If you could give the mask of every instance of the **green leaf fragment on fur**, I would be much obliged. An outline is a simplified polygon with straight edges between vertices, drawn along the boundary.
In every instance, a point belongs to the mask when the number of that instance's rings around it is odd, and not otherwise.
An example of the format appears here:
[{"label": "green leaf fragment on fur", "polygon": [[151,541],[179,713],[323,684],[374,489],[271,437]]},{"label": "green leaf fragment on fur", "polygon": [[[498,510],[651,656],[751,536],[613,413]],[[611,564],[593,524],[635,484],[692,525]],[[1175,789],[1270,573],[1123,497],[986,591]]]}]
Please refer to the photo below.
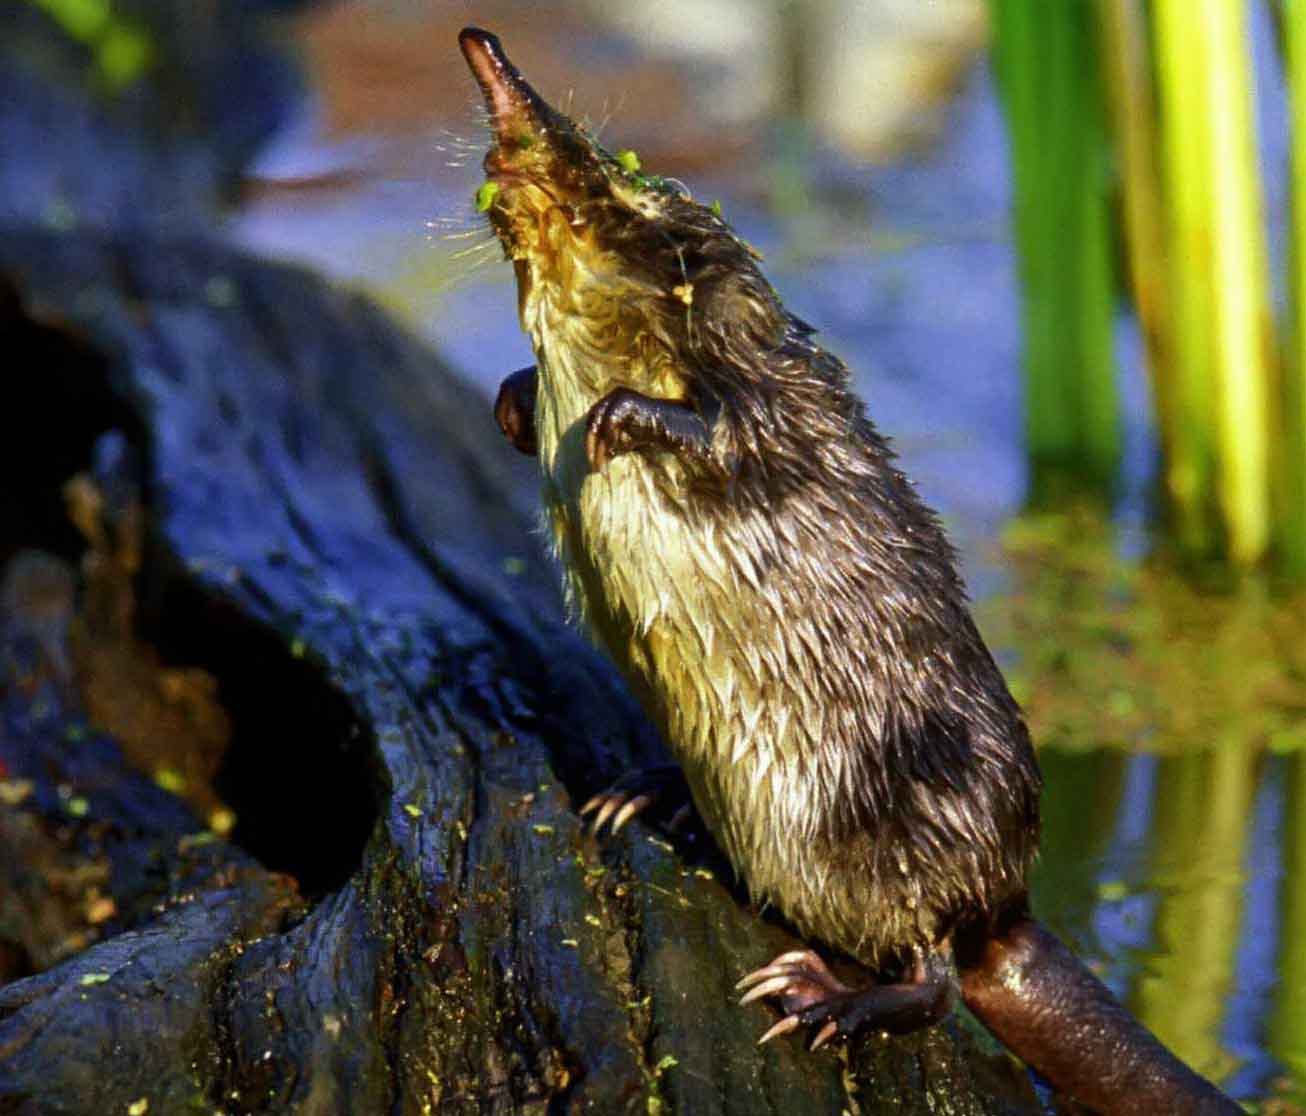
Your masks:
[{"label": "green leaf fragment on fur", "polygon": [[475,195],[475,207],[478,212],[488,212],[500,191],[500,187],[497,182],[487,181],[478,188]]},{"label": "green leaf fragment on fur", "polygon": [[615,158],[617,162],[627,173],[634,174],[638,172],[641,168],[641,163],[637,153],[630,149],[624,149],[616,153]]}]

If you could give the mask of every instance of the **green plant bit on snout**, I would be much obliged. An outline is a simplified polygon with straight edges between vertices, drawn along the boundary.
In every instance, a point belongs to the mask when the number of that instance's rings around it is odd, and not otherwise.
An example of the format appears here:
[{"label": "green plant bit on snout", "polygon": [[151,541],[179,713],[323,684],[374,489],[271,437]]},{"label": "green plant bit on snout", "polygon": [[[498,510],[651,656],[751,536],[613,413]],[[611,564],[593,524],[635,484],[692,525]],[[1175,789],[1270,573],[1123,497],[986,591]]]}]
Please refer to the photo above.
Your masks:
[{"label": "green plant bit on snout", "polygon": [[474,200],[476,210],[481,213],[489,212],[500,190],[498,183],[488,180],[477,189]]},{"label": "green plant bit on snout", "polygon": [[630,149],[624,149],[616,153],[614,157],[616,161],[627,173],[636,174],[641,168],[641,162],[636,152]]}]

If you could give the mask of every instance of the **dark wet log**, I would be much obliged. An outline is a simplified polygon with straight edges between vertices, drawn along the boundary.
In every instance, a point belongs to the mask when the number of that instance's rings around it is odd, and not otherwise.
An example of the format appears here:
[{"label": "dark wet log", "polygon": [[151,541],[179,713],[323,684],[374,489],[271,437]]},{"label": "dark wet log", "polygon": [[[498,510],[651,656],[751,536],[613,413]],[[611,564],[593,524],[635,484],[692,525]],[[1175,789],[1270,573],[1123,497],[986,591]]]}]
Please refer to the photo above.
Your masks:
[{"label": "dark wet log", "polygon": [[[9,227],[0,232],[0,270],[23,294],[2,319],[11,393],[0,424],[7,468],[39,502],[3,524],[0,558],[34,545],[78,561],[82,595],[67,664],[60,664],[73,567],[29,554],[11,564],[3,698],[4,834],[29,864],[63,864],[82,889],[47,895],[5,864],[9,973],[45,969],[0,990],[0,1111],[49,1112],[191,1111],[258,1112],[1036,1112],[1027,1080],[951,1024],[910,1039],[865,1044],[846,1065],[838,1053],[807,1054],[791,1041],[755,1047],[769,1013],[733,1005],[732,982],[793,940],[749,908],[711,853],[676,849],[638,821],[601,849],[585,836],[573,805],[658,748],[606,664],[562,624],[550,577],[531,540],[529,470],[497,436],[488,405],[362,299],[292,269],[261,264],[206,242],[122,240]],[[208,769],[186,751],[212,752],[214,733],[227,739],[209,799],[194,791]],[[239,818],[227,841],[196,817],[220,798]],[[54,525],[67,504],[89,542],[81,550]],[[133,471],[142,471],[146,531],[137,542]],[[156,784],[160,770],[187,772],[183,799]],[[95,696],[108,662],[121,662],[109,696]]]}]

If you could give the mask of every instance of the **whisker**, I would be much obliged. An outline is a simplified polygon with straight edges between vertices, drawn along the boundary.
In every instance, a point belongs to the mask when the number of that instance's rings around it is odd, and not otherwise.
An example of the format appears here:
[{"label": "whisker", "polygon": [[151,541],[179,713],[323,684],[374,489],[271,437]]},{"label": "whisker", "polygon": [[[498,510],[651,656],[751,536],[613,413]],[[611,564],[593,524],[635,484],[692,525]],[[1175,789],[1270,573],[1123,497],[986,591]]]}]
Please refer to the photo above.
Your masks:
[{"label": "whisker", "polygon": [[605,129],[615,116],[619,116],[625,108],[627,92],[623,90],[618,97],[615,107],[610,107],[609,98],[605,97],[602,108],[603,115],[597,127],[592,129],[595,138],[599,139]]},{"label": "whisker", "polygon": [[[493,230],[475,229],[469,229],[461,231],[438,231],[439,239],[447,241],[466,240],[484,236],[493,236]],[[427,225],[435,231],[435,226],[429,221]]]},{"label": "whisker", "polygon": [[452,253],[450,258],[454,260],[462,260],[476,257],[480,255],[488,254],[490,250],[494,247],[494,242],[487,242],[483,243],[479,243]]}]

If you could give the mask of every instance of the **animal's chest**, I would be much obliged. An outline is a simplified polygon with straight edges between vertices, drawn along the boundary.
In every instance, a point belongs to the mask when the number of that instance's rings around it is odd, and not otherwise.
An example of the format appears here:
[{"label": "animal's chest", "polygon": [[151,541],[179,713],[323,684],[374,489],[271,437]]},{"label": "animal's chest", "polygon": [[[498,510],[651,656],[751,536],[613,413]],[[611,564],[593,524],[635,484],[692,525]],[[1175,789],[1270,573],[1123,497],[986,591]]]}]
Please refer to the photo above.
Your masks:
[{"label": "animal's chest", "polygon": [[[776,585],[760,580],[747,552],[766,525],[739,519],[727,510],[711,514],[697,510],[685,494],[682,467],[667,454],[632,453],[612,459],[599,474],[590,471],[584,450],[584,418],[592,402],[582,395],[540,393],[537,424],[548,524],[573,606],[625,674],[687,773],[700,812],[737,865],[746,866],[786,828],[784,814],[803,812],[802,796],[789,783],[803,778],[801,755],[812,730],[813,709],[795,691],[794,649],[786,646]],[[767,859],[774,864],[779,853],[771,849]]]},{"label": "animal's chest", "polygon": [[639,673],[646,684],[655,684],[659,657],[670,654],[700,660],[703,641],[721,603],[704,590],[702,578],[721,580],[722,555],[714,549],[711,526],[685,511],[682,467],[668,454],[627,453],[610,461],[600,473],[591,470],[585,453],[585,417],[593,400],[587,393],[541,394],[537,428],[543,477],[543,500],[555,549],[562,563],[572,603],[622,667]]}]

